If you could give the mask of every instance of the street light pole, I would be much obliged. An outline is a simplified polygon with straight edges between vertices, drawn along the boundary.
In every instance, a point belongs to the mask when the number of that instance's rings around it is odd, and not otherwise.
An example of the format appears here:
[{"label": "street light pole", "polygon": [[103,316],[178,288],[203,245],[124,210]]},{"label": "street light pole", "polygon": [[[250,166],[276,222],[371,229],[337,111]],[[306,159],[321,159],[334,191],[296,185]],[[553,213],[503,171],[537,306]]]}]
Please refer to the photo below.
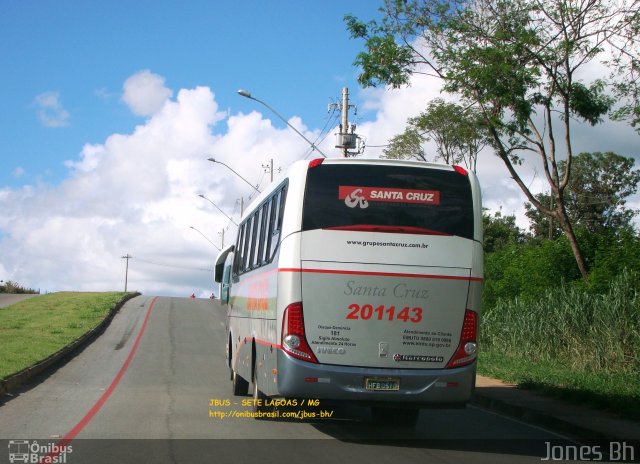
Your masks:
[{"label": "street light pole", "polygon": [[212,201],[208,198],[202,194],[198,194],[197,196],[202,198],[208,201],[226,217],[235,225],[237,226],[238,224],[229,216],[223,211]]},{"label": "street light pole", "polygon": [[221,249],[216,245],[204,234],[199,230],[192,226],[189,227],[201,235],[212,245],[219,251],[221,251]]},{"label": "street light pole", "polygon": [[282,116],[273,108],[269,105],[263,101],[253,96],[249,91],[242,89],[238,90],[238,94],[244,97],[255,101],[265,106],[290,128],[294,131],[300,136],[310,145],[312,149],[318,152],[325,158],[327,158],[327,156],[312,142],[293,126]]},{"label": "street light pole", "polygon": [[226,167],[230,170],[246,183],[259,193],[261,193],[259,189],[258,188],[254,186],[242,176],[233,169],[224,163],[217,160],[213,158],[208,158],[208,161],[215,163],[221,164]]}]

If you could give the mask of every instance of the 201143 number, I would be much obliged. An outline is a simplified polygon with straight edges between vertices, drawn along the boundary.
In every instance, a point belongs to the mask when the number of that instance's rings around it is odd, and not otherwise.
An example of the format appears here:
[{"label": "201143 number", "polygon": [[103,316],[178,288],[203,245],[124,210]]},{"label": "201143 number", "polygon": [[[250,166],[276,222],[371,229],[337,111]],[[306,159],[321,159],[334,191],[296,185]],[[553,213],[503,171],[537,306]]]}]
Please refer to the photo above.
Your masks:
[{"label": "201143 number", "polygon": [[419,307],[405,307],[398,311],[395,306],[385,307],[383,304],[375,308],[369,304],[360,305],[358,304],[352,304],[348,306],[349,313],[344,318],[354,320],[370,320],[370,319],[391,321],[396,320],[400,320],[406,322],[418,323],[422,321],[423,313],[423,309]]}]

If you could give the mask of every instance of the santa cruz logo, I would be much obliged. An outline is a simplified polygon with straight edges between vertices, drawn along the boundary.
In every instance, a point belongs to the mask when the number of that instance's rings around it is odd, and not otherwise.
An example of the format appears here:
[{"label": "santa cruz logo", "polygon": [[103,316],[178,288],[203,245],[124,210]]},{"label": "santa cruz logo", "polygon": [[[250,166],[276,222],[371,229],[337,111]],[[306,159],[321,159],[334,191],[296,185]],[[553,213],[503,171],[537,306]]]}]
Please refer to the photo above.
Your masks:
[{"label": "santa cruz logo", "polygon": [[358,189],[353,190],[350,194],[346,195],[344,200],[346,205],[351,208],[358,206],[363,209],[368,207],[369,205],[368,201],[364,197],[362,189],[358,188]]},{"label": "santa cruz logo", "polygon": [[338,198],[344,201],[346,206],[353,208],[359,207],[363,209],[369,207],[370,202],[379,203],[412,204],[431,205],[440,205],[440,192],[433,190],[423,190],[381,187],[351,186],[344,186],[340,185],[338,189]]}]

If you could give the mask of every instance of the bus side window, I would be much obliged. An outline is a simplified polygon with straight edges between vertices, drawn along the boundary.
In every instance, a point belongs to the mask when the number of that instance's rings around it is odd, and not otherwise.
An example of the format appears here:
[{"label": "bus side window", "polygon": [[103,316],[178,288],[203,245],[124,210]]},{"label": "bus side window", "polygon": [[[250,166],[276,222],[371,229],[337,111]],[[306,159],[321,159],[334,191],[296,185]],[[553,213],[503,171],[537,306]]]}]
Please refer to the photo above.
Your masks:
[{"label": "bus side window", "polygon": [[286,186],[280,191],[279,206],[279,210],[277,226],[278,233],[281,229],[284,215],[284,211],[286,195]]},{"label": "bus side window", "polygon": [[269,260],[273,259],[277,247],[280,239],[280,232],[281,230],[284,212],[284,207],[286,192],[286,187],[284,187],[272,198],[272,206],[269,230],[269,247],[268,252]]},{"label": "bus side window", "polygon": [[242,265],[241,267],[243,252],[242,254],[244,243],[244,239],[245,225],[243,222],[240,227],[238,234],[236,246],[236,250],[233,263],[233,275],[236,276],[241,272]]},{"label": "bus side window", "polygon": [[260,233],[261,214],[261,210],[257,210],[252,216],[253,217],[252,230],[252,236],[250,252],[249,264],[249,268],[253,269],[257,267],[256,250],[258,248],[258,244]]},{"label": "bus side window", "polygon": [[272,212],[270,220],[270,242],[269,257],[272,261],[279,239],[278,219],[279,215],[281,190],[273,197],[272,204]]},{"label": "bus side window", "polygon": [[242,259],[241,272],[245,272],[250,266],[250,261],[248,260],[250,248],[250,244],[252,240],[252,231],[253,215],[245,222],[245,235],[242,254]]},{"label": "bus side window", "polygon": [[258,266],[265,264],[264,254],[265,244],[265,238],[267,226],[267,220],[269,212],[269,202],[265,202],[261,209],[260,230],[259,236],[258,249],[256,255],[256,262]]},{"label": "bus side window", "polygon": [[269,212],[269,216],[267,224],[266,238],[265,251],[265,262],[270,262],[272,257],[272,249],[271,247],[274,229],[274,217],[276,217],[277,193],[270,198],[268,206]]}]

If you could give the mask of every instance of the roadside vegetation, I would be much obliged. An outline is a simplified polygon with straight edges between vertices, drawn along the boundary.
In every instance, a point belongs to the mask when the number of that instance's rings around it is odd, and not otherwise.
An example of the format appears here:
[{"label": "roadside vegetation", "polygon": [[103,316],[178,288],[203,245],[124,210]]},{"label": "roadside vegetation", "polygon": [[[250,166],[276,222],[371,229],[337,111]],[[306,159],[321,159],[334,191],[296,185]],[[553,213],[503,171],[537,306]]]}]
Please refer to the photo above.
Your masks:
[{"label": "roadside vegetation", "polygon": [[[628,122],[640,135],[640,42],[637,0],[576,2],[515,0],[503,3],[490,0],[455,1],[423,0],[410,1],[380,0],[379,19],[366,21],[347,14],[345,24],[352,37],[363,42],[363,50],[355,58],[360,85],[399,87],[410,85],[414,75],[429,75],[439,80],[444,98],[426,102],[420,115],[408,115],[406,130],[392,138],[384,153],[385,158],[440,160],[450,164],[462,164],[474,172],[480,149],[490,150],[525,197],[530,230],[517,228],[515,217],[496,213],[485,216],[485,278],[479,372],[597,406],[640,420],[640,298],[640,239],[633,220],[639,212],[625,206],[629,196],[636,193],[640,176],[633,158],[611,153],[574,153],[576,126],[597,125],[608,119]],[[530,190],[531,168],[544,185],[542,193]],[[583,81],[583,69],[600,64],[600,74]],[[435,142],[435,150],[425,143]]]},{"label": "roadside vegetation", "polygon": [[[522,387],[540,390],[576,402],[582,402],[640,420],[640,238],[632,220],[639,212],[627,207],[626,199],[638,190],[640,171],[634,169],[633,160],[611,153],[582,153],[574,158],[572,181],[565,192],[567,211],[589,270],[586,278],[581,275],[567,238],[553,221],[532,208],[528,208],[529,231],[518,228],[514,217],[497,213],[484,216],[485,278],[481,340],[480,373],[516,383]],[[551,201],[548,195],[538,194],[541,203]]]},{"label": "roadside vegetation", "polygon": [[0,293],[15,294],[39,294],[40,292],[33,289],[27,288],[23,286],[16,282],[10,281],[5,282],[0,282]]},{"label": "roadside vegetation", "polygon": [[0,381],[50,356],[79,338],[99,324],[114,306],[128,294],[121,292],[91,293],[62,292],[38,296],[0,309]]},{"label": "roadside vegetation", "polygon": [[497,249],[489,250],[485,257],[485,288],[481,328],[479,373],[518,384],[522,388],[535,389],[573,401],[612,411],[628,418],[640,420],[640,238],[629,228],[616,231],[601,230],[597,235],[579,232],[591,270],[586,280],[581,277],[566,239],[562,236],[552,239],[527,235],[517,228],[513,216],[502,217],[498,215],[485,216],[485,243],[499,242]]}]

